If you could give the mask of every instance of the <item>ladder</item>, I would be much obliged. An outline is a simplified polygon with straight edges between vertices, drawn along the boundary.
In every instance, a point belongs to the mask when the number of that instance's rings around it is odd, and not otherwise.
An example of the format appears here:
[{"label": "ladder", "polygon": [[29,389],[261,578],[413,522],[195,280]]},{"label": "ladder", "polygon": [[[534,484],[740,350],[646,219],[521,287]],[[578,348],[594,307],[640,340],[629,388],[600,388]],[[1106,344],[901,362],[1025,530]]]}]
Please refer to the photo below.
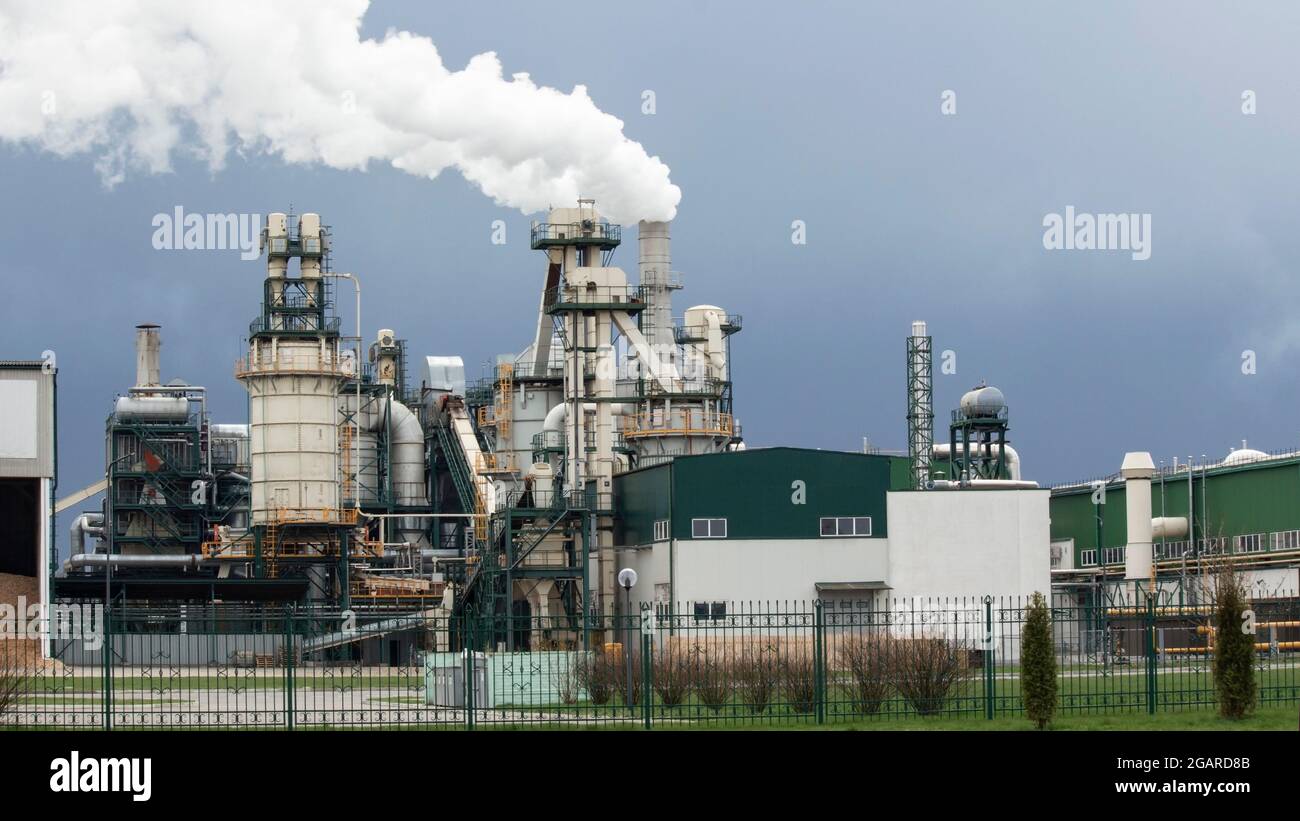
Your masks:
[{"label": "ladder", "polygon": [[278,511],[273,511],[264,531],[262,547],[262,555],[265,573],[268,578],[276,578],[278,574],[278,553],[279,515]]}]

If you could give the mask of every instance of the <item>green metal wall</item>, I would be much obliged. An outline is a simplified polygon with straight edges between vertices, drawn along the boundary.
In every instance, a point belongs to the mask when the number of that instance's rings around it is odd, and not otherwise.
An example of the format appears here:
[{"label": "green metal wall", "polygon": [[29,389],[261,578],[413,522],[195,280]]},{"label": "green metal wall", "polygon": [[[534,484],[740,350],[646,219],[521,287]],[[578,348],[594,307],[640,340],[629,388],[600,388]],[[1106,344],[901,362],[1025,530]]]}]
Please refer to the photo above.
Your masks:
[{"label": "green metal wall", "polygon": [[[1268,533],[1300,529],[1300,459],[1280,459],[1258,464],[1209,470],[1204,479],[1198,470],[1192,481],[1195,538],[1227,536],[1230,547],[1233,537],[1255,533]],[[1054,490],[1050,503],[1052,540],[1075,539],[1075,566],[1080,564],[1079,552],[1097,547],[1097,527],[1091,487]],[[1185,473],[1176,477],[1154,478],[1152,485],[1152,516],[1188,516],[1188,479]],[[1103,514],[1102,548],[1122,546],[1127,542],[1124,482],[1116,480],[1107,486]]]},{"label": "green metal wall", "polygon": [[670,518],[671,490],[671,462],[659,465],[634,471],[616,476],[614,480],[614,503],[618,513],[615,524],[615,543],[621,545],[635,545],[648,544],[653,541],[653,522]]},{"label": "green metal wall", "polygon": [[[693,518],[727,518],[729,539],[804,539],[820,537],[820,518],[826,516],[871,516],[873,537],[886,537],[886,493],[900,481],[908,487],[907,459],[880,455],[779,447],[680,457],[668,463],[615,476],[614,491],[617,510],[615,540],[618,545],[648,544],[653,540],[653,523],[670,518],[672,538],[690,539]],[[806,503],[792,504],[795,481],[804,482]]]},{"label": "green metal wall", "polygon": [[[783,448],[766,448],[703,456],[681,457],[673,461],[673,538],[690,540],[692,518],[728,518],[728,539],[819,539],[821,516],[872,516],[872,536],[886,537],[886,493],[891,487],[891,457],[841,452]],[[806,503],[793,505],[794,482],[804,482]]]}]

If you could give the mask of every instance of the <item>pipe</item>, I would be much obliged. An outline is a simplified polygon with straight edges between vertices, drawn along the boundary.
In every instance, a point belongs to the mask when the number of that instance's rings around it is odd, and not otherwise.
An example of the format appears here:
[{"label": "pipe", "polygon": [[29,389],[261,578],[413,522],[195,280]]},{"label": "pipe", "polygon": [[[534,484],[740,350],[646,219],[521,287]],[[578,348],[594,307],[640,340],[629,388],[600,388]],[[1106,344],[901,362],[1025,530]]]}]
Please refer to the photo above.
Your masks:
[{"label": "pipe", "polygon": [[[1004,444],[1003,453],[1010,480],[1021,480],[1020,460],[1017,452],[1010,444]],[[932,458],[937,461],[950,459],[952,448],[949,443],[935,443],[932,448]],[[958,441],[957,450],[964,454],[964,444]],[[988,448],[991,453],[996,445],[990,444]]]},{"label": "pipe", "polygon": [[84,551],[85,541],[85,534],[94,535],[98,539],[102,539],[103,533],[104,514],[100,512],[85,512],[74,518],[70,527],[72,553],[80,553]]},{"label": "pipe", "polygon": [[394,490],[399,504],[405,506],[418,507],[427,505],[424,476],[425,458],[425,447],[423,431],[415,414],[401,402],[389,399],[389,410],[391,422],[390,459]]},{"label": "pipe", "polygon": [[114,410],[115,417],[124,421],[185,421],[189,414],[189,401],[182,397],[138,396],[124,396],[117,399]]},{"label": "pipe", "polygon": [[78,568],[113,566],[150,567],[200,567],[207,560],[200,554],[166,555],[129,555],[115,554],[111,557],[103,554],[88,554],[82,553],[71,556],[63,565],[65,571]]},{"label": "pipe", "polygon": [[985,479],[973,479],[964,484],[960,481],[946,480],[932,480],[925,485],[927,490],[989,489],[1039,489],[1039,485],[1036,481],[1020,480]]},{"label": "pipe", "polygon": [[[570,402],[562,402],[551,408],[544,419],[543,428],[548,431],[563,431],[563,425],[569,414]],[[610,407],[612,415],[626,415],[631,412],[630,405],[623,403],[607,403]],[[596,412],[598,403],[594,402],[587,402],[582,404],[584,412]]]},{"label": "pipe", "polygon": [[1186,517],[1154,517],[1151,521],[1153,539],[1182,539],[1188,535],[1188,521]]}]

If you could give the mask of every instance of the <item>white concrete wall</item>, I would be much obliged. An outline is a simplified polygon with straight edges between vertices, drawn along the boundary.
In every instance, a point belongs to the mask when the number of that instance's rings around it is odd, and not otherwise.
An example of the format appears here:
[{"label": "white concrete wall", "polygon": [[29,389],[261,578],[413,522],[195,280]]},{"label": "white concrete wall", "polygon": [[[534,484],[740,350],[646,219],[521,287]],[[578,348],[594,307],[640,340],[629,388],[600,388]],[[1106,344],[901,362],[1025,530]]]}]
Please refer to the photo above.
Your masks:
[{"label": "white concrete wall", "polygon": [[817,598],[816,584],[820,582],[878,582],[884,580],[887,568],[888,540],[881,538],[817,538],[813,539],[737,540],[722,539],[680,540],[676,546],[674,598],[679,602],[710,601],[746,602],[796,600],[811,601]]},{"label": "white concrete wall", "polygon": [[1049,490],[1017,490],[900,491],[887,493],[887,517],[889,532],[889,584],[895,597],[936,596],[1026,595],[1050,590],[1050,548]]}]

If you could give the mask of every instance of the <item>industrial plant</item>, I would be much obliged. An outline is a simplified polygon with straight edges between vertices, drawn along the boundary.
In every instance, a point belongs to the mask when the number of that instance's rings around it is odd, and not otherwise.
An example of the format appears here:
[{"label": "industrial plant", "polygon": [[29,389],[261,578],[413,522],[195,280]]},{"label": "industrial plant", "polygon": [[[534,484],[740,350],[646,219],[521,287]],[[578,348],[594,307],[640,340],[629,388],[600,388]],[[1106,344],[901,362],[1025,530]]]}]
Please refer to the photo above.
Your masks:
[{"label": "industrial plant", "polygon": [[[18,409],[0,452],[7,525],[3,573],[32,578],[31,590],[44,602],[105,602],[156,614],[175,625],[210,606],[301,607],[354,615],[364,627],[329,639],[327,646],[351,660],[406,664],[417,651],[455,649],[460,640],[450,626],[466,614],[531,627],[491,630],[481,642],[506,651],[591,648],[616,642],[608,618],[655,609],[724,617],[728,601],[816,600],[838,612],[869,612],[899,598],[1017,596],[1051,591],[1057,603],[1116,606],[1204,604],[1210,564],[1226,554],[1244,557],[1263,596],[1295,591],[1300,528],[1293,504],[1300,456],[1241,450],[1215,465],[1175,462],[1158,470],[1147,453],[1128,453],[1115,478],[1049,489],[1022,475],[1021,455],[1011,443],[1010,406],[1000,389],[981,383],[966,393],[936,436],[930,329],[913,321],[900,345],[899,418],[905,424],[906,452],[837,452],[789,446],[747,447],[733,402],[732,356],[744,323],[739,312],[710,303],[674,309],[684,280],[673,265],[669,222],[640,222],[634,275],[613,264],[625,237],[588,199],[531,224],[539,308],[488,371],[471,380],[456,352],[413,352],[396,328],[363,329],[348,313],[352,274],[333,270],[333,233],[317,214],[271,213],[260,238],[266,277],[246,285],[252,319],[229,385],[197,386],[167,375],[163,326],[145,323],[135,327],[135,379],[114,402],[105,423],[103,477],[78,492],[54,499],[56,369],[35,361],[2,362],[3,404]],[[212,419],[207,397],[237,388],[247,392],[247,419]],[[75,513],[68,535],[53,533],[53,514]],[[620,571],[635,573],[636,587],[619,583]]]}]

